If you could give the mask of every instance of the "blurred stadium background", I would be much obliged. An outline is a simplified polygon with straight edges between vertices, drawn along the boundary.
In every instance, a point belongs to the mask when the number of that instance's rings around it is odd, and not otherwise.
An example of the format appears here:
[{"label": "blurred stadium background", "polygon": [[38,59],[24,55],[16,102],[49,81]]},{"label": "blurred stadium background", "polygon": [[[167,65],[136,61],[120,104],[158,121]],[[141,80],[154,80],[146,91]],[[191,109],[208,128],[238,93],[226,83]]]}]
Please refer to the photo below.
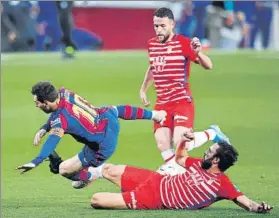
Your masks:
[{"label": "blurred stadium background", "polygon": [[[169,7],[173,10],[177,24],[176,32],[184,35],[190,37],[196,36],[201,39],[205,47],[210,48],[230,49],[243,48],[248,48],[260,50],[269,48],[279,50],[279,21],[278,2],[262,1],[228,1],[224,2],[220,1],[189,1],[75,1],[72,8],[74,27],[72,34],[80,50],[87,50],[102,49],[106,50],[123,49],[145,49],[147,39],[153,36],[152,15],[155,8],[163,6]],[[61,33],[57,17],[56,1],[9,1],[9,3],[4,3],[3,19],[1,20],[2,46],[2,51],[10,52],[15,51],[56,51],[60,49],[60,43]],[[62,8],[70,7],[66,1],[60,2]]]},{"label": "blurred stadium background", "polygon": [[[117,188],[105,181],[97,181],[84,190],[72,190],[70,182],[59,176],[52,175],[49,171],[47,162],[25,175],[21,175],[13,169],[18,165],[28,162],[39,152],[40,147],[32,147],[33,137],[39,127],[46,121],[47,117],[35,108],[30,91],[32,85],[41,80],[50,80],[57,86],[64,86],[76,92],[95,105],[127,103],[140,106],[139,91],[148,63],[146,47],[147,40],[153,36],[152,15],[155,8],[166,6],[172,8],[177,24],[177,32],[189,37],[198,36],[202,41],[205,51],[213,59],[214,69],[208,72],[195,65],[192,66],[191,80],[196,107],[195,130],[207,128],[211,124],[219,124],[230,137],[232,142],[240,152],[240,162],[228,172],[229,176],[244,193],[257,201],[265,200],[276,208],[268,217],[279,217],[279,189],[277,184],[279,179],[279,170],[276,161],[278,157],[279,107],[278,97],[279,93],[279,2],[232,1],[220,2],[202,1],[75,1],[72,9],[73,27],[72,36],[78,48],[72,60],[66,61],[61,58],[63,48],[55,1],[10,1],[3,4],[1,20],[2,121],[2,194],[1,217],[127,217],[227,217],[256,217],[227,202],[221,202],[208,209],[197,211],[98,211],[90,209],[88,201],[93,193],[99,191],[117,191]],[[109,162],[120,164],[129,164],[155,170],[162,162],[153,137],[152,123],[147,121],[131,122],[121,120],[121,133],[117,150]],[[58,151],[64,158],[71,157],[82,148],[71,138],[66,136],[58,146]],[[193,156],[202,155],[205,147],[192,151]],[[155,92],[150,90],[149,97],[154,106],[155,100]],[[61,2],[61,7],[68,8],[68,2]]]}]

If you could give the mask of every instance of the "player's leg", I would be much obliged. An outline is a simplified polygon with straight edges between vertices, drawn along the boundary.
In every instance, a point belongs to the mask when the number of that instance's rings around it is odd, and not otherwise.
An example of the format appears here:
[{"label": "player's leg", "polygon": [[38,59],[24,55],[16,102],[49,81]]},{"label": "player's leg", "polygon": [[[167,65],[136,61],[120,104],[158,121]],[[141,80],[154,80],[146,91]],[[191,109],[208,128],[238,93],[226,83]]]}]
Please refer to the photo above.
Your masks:
[{"label": "player's leg", "polygon": [[[193,102],[188,102],[184,101],[186,102],[182,102],[175,108],[174,113],[174,125],[173,142],[175,146],[180,142],[181,136],[187,129],[192,128],[193,128],[194,122],[194,106]],[[200,132],[196,132],[194,133],[195,137],[193,141],[190,144],[189,142],[188,151],[194,150],[193,149],[201,146],[207,142],[210,141],[218,142],[216,141],[221,140],[225,140],[229,142],[229,139],[223,134],[218,126],[214,125],[213,125],[208,129]]]},{"label": "player's leg", "polygon": [[[145,181],[151,176],[153,176],[159,174],[155,172],[150,170],[133,167],[124,165],[115,165],[108,163],[103,163],[103,164],[97,167],[89,167],[88,170],[91,176],[92,180],[99,179],[103,178],[115,184],[120,187],[123,191],[129,191],[133,190],[137,187],[143,182]],[[81,188],[86,187],[80,181],[79,183],[75,183],[74,182],[73,187],[78,189]]]},{"label": "player's leg", "polygon": [[[189,128],[193,128],[194,114],[194,106],[190,101],[190,103],[186,101],[181,101],[181,102],[173,104],[171,106],[170,110],[172,111],[171,114],[173,114],[173,127],[174,125],[172,141],[174,146],[178,144],[181,139],[181,135]],[[175,175],[179,173],[183,173],[187,170],[175,162],[174,154],[173,156],[172,156],[168,159],[167,163],[163,165],[159,168],[157,172],[161,174]],[[198,137],[195,139],[200,141],[195,141],[200,143],[199,145],[201,145],[208,141],[207,135],[208,134],[203,132],[199,133],[199,132],[194,136]],[[194,143],[190,145],[189,150],[191,150],[196,146],[199,144]],[[172,148],[172,152],[175,153],[175,152]]]},{"label": "player's leg", "polygon": [[49,155],[49,162],[50,160],[49,168],[50,166],[50,171],[55,174],[59,174],[70,180],[75,181],[85,180],[87,182],[90,177],[90,172],[85,168],[84,170],[81,166],[80,161],[77,160],[77,156],[75,156],[67,160],[63,161],[61,157],[54,151]]},{"label": "player's leg", "polygon": [[91,174],[88,170],[88,166],[84,166],[81,160],[80,159],[79,154],[73,157],[62,162],[59,166],[59,174],[68,179],[72,181],[82,181],[87,182],[91,180],[92,179],[92,175]]},{"label": "player's leg", "polygon": [[50,162],[49,165],[50,171],[54,174],[59,174],[59,166],[63,161],[61,157],[55,152],[57,151],[53,151],[49,156],[48,158]]},{"label": "player's leg", "polygon": [[[83,150],[78,154],[79,160],[81,161],[83,169],[84,168],[88,168],[88,172],[91,177],[88,181],[84,180],[79,181],[75,182],[72,183],[72,186],[77,189],[83,188],[86,186],[95,179],[101,177],[102,177],[102,167],[103,163],[111,157],[115,150],[118,142],[118,137],[120,128],[119,127],[119,122],[115,112],[116,111],[110,110],[106,113],[107,120],[108,118],[108,123],[106,129],[106,133],[102,143],[101,143],[97,145],[99,146],[94,149],[89,146],[85,146]],[[93,176],[91,172],[91,169],[95,169],[93,168],[96,167],[98,174]]]},{"label": "player's leg", "polygon": [[[152,171],[148,170],[131,167],[127,167],[124,165],[116,165],[105,163],[103,162],[106,160],[113,154],[116,148],[118,138],[119,130],[113,125],[117,125],[116,122],[109,122],[106,132],[106,136],[97,152],[95,152],[87,146],[79,155],[80,159],[84,167],[92,166],[88,168],[89,175],[91,176],[89,181],[82,180],[82,181],[73,182],[72,184],[74,188],[79,189],[84,187],[88,185],[92,181],[99,178],[104,178],[119,186],[124,190],[129,190],[133,189],[138,186],[139,183],[143,181],[147,178],[152,174],[156,173]],[[108,119],[111,121],[114,119]],[[83,162],[84,159],[87,162]]]},{"label": "player's leg", "polygon": [[65,57],[72,57],[76,49],[77,51],[77,47],[75,44],[72,39],[72,30],[73,26],[72,11],[73,2],[71,1],[56,1],[56,2],[58,13],[59,22],[62,33],[62,42],[65,47],[64,46],[64,51]]},{"label": "player's leg", "polygon": [[93,167],[91,166],[87,168],[87,169],[91,176],[91,179],[87,181],[74,181],[72,184],[73,188],[78,189],[84,188],[85,187],[91,182],[97,179],[102,179],[102,178],[106,179],[111,182],[121,187],[121,178],[126,166],[124,165],[118,165],[116,166],[112,164],[108,163],[102,163],[101,165],[97,167]]},{"label": "player's leg", "polygon": [[172,129],[173,127],[172,114],[167,106],[156,105],[155,108],[156,111],[160,111],[162,110],[167,112],[167,114],[165,120],[163,124],[160,124],[156,122],[154,122],[154,136],[156,141],[157,147],[164,161],[166,162],[170,159],[174,157],[175,152],[172,148]]},{"label": "player's leg", "polygon": [[129,208],[127,207],[125,202],[121,193],[95,193],[92,197],[90,203],[93,208],[98,209],[106,209],[104,208],[111,209],[125,209]]},{"label": "player's leg", "polygon": [[[189,128],[193,128],[194,124],[194,104],[193,102],[189,100],[190,101],[183,100],[173,108],[174,112],[174,127],[173,138],[173,142],[175,146],[178,144],[181,139],[181,135]],[[204,144],[211,139],[211,140],[215,137],[214,133],[215,134],[213,130],[208,130],[210,131],[195,132],[195,140],[189,145],[188,150],[189,151]]]},{"label": "player's leg", "polygon": [[159,111],[155,110],[151,111],[143,108],[127,105],[119,105],[114,107],[117,110],[117,114],[119,118],[127,120],[131,120],[142,119],[153,120],[160,123],[160,122],[164,122],[164,121],[166,117],[166,112],[162,110]]},{"label": "player's leg", "polygon": [[155,172],[148,170],[137,168],[124,165],[116,165],[108,163],[105,163],[97,167],[89,167],[88,171],[89,170],[93,177],[94,178],[98,179],[103,178],[115,184],[123,190],[121,191],[127,191],[135,189],[139,184],[146,180],[149,176],[154,174]]},{"label": "player's leg", "polygon": [[[216,134],[214,130],[212,129],[208,129],[206,130],[197,132],[193,132],[195,137],[193,141],[189,143],[188,149],[186,150],[190,151],[205,144],[206,142],[211,141],[215,138]],[[181,135],[188,129],[189,129],[188,127],[178,126],[177,125],[174,129],[174,138],[173,136],[174,145],[177,145],[181,139]]]},{"label": "player's leg", "polygon": [[158,148],[165,163],[157,169],[157,172],[161,174],[162,175],[175,175],[178,173],[183,173],[187,170],[175,162],[175,151],[172,147],[172,132],[170,128],[166,127],[161,127],[157,129],[156,128],[155,137]]},{"label": "player's leg", "polygon": [[95,174],[97,178],[104,178],[120,187],[121,187],[121,179],[123,174],[124,174],[126,167],[126,165],[115,165],[107,163],[105,163],[100,166],[96,168],[91,168],[91,172],[94,176]]},{"label": "player's leg", "polygon": [[97,208],[107,208],[122,209],[126,208],[135,209],[158,209],[162,208],[159,191],[160,182],[163,177],[157,173],[149,170],[132,167],[128,166],[120,165],[104,164],[103,171],[103,176],[108,180],[120,186],[123,193],[117,195],[113,193],[97,193],[92,196],[91,203],[92,207]]},{"label": "player's leg", "polygon": [[70,174],[78,171],[82,169],[83,168],[82,163],[80,160],[78,155],[76,155],[64,161],[59,165],[59,173],[62,175],[66,174]]},{"label": "player's leg", "polygon": [[[105,144],[99,145],[99,149],[93,149],[86,145],[84,147],[80,153],[74,157],[68,160],[69,162],[64,165],[62,165],[62,167],[67,170],[59,170],[60,174],[69,172],[69,168],[68,169],[67,165],[69,166],[70,164],[71,169],[76,169],[76,171],[74,179],[72,179],[73,183],[72,184],[73,188],[78,189],[84,188],[85,187],[91,182],[97,178],[101,178],[102,176],[102,168],[105,161],[114,153],[117,142],[118,141],[114,141],[113,144],[112,148],[106,148]],[[95,168],[97,173],[93,174]],[[107,131],[107,134],[110,135],[110,131]]]},{"label": "player's leg", "polygon": [[155,134],[154,134],[157,146],[162,157],[165,162],[166,162],[172,158],[174,157],[175,153],[173,149],[172,148],[172,142],[171,144],[172,138],[172,132],[170,128],[166,127],[160,127],[156,129]]},{"label": "player's leg", "polygon": [[161,152],[161,155],[165,162],[162,166],[161,165],[157,171],[157,172],[163,175],[175,175],[178,173],[183,173],[187,170],[175,162],[175,151],[172,147],[172,133],[170,128],[164,127],[162,127],[157,129],[155,133],[155,137],[159,151]]},{"label": "player's leg", "polygon": [[158,176],[158,173],[147,169],[144,169],[130,166],[122,165],[104,164],[103,171],[102,169],[102,174],[103,178],[104,178],[120,187],[123,193],[124,192],[133,190],[141,184],[143,183],[153,176],[153,177]]}]

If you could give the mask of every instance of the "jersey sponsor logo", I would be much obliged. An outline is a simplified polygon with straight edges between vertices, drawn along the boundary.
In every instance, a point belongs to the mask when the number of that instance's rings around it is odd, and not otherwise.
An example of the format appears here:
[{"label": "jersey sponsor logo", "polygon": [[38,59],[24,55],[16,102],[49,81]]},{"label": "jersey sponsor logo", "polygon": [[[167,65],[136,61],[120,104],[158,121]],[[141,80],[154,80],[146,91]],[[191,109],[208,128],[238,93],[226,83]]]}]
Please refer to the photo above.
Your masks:
[{"label": "jersey sponsor logo", "polygon": [[215,180],[214,178],[211,178],[206,182],[210,185],[212,185]]},{"label": "jersey sponsor logo", "polygon": [[167,52],[169,55],[172,51],[172,46],[168,46],[167,51]]},{"label": "jersey sponsor logo", "polygon": [[185,120],[176,120],[177,123],[181,123],[186,121]]},{"label": "jersey sponsor logo", "polygon": [[70,92],[66,91],[64,93],[64,97],[68,102],[70,98]]},{"label": "jersey sponsor logo", "polygon": [[156,56],[158,57],[154,57],[153,62],[153,64],[152,64],[156,72],[161,72],[163,71],[166,64],[166,57],[164,56]]},{"label": "jersey sponsor logo", "polygon": [[176,122],[182,122],[189,119],[187,118],[189,117],[178,115],[176,115],[175,114],[174,119],[178,121]]},{"label": "jersey sponsor logo", "polygon": [[61,122],[60,118],[56,118],[55,120],[51,120],[50,123],[51,128],[52,127],[56,125],[61,123]]}]

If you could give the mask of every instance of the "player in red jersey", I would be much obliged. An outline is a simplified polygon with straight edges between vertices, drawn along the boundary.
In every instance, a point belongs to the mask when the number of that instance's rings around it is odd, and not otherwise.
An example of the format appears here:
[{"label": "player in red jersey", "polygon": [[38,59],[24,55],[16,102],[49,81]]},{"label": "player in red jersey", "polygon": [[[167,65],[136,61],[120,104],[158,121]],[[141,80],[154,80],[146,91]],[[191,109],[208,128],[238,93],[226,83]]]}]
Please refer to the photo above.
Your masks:
[{"label": "player in red jersey", "polygon": [[[174,162],[174,151],[172,148],[172,141],[176,145],[182,133],[188,128],[193,128],[194,118],[194,105],[189,83],[190,69],[190,63],[193,62],[200,65],[207,70],[212,69],[212,63],[209,57],[201,52],[202,48],[198,38],[190,39],[181,35],[173,33],[175,26],[173,12],[167,8],[160,8],[155,11],[153,20],[156,36],[148,41],[148,45],[149,61],[150,65],[146,73],[140,92],[140,96],[142,103],[146,106],[150,105],[146,93],[152,82],[154,82],[157,98],[155,108],[157,110],[165,110],[168,114],[163,126],[154,123],[154,132],[157,145],[165,162],[169,161]],[[195,146],[197,147],[203,144],[207,141],[214,139],[210,135],[210,131],[195,133]]]},{"label": "player in red jersey", "polygon": [[269,212],[273,207],[265,203],[258,204],[242,194],[224,173],[229,168],[237,161],[238,153],[233,146],[225,141],[220,141],[212,145],[205,153],[204,158],[190,158],[187,152],[187,147],[194,137],[192,130],[188,128],[181,138],[176,150],[176,158],[177,163],[186,168],[186,172],[180,175],[170,176],[164,176],[156,172],[148,170],[122,165],[104,164],[103,167],[95,170],[94,174],[97,178],[102,177],[117,185],[121,188],[122,193],[97,193],[92,196],[91,203],[92,207],[97,208],[132,209],[180,209],[195,210],[207,207],[216,202],[224,199],[233,201],[238,205],[252,212],[261,213]]}]

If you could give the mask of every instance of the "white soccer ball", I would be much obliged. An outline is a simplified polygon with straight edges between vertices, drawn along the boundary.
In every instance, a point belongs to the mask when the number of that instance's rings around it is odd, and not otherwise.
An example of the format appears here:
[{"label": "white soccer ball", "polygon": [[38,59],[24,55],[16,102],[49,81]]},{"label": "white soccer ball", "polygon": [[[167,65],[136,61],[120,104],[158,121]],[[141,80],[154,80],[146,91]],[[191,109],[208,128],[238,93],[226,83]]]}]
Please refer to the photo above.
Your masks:
[{"label": "white soccer ball", "polygon": [[186,169],[185,168],[181,166],[176,163],[167,163],[163,165],[156,171],[162,175],[168,175],[173,176],[178,174],[182,174],[186,172]]}]

